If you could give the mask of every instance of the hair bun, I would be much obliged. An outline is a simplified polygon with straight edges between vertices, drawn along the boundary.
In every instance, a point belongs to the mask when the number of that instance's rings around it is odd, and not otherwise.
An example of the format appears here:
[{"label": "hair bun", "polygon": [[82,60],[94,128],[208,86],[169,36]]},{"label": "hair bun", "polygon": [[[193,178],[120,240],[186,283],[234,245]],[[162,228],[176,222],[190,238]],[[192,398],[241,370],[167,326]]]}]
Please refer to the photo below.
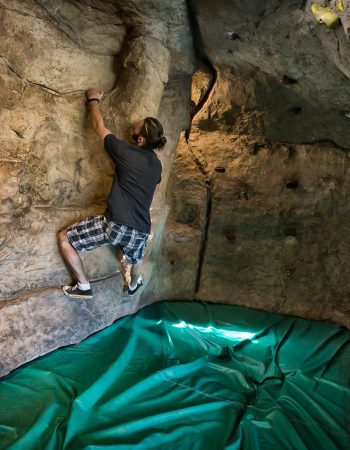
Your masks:
[{"label": "hair bun", "polygon": [[162,149],[165,145],[167,141],[167,140],[165,136],[162,136],[159,141],[157,148],[160,149]]}]

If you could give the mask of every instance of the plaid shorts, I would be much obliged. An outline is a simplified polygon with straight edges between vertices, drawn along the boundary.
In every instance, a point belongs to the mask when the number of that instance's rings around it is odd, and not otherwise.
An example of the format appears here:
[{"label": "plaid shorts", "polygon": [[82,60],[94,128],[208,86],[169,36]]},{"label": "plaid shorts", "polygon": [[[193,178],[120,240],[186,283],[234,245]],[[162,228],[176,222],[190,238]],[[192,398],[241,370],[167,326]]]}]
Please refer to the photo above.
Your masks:
[{"label": "plaid shorts", "polygon": [[109,220],[103,215],[97,216],[89,216],[67,228],[67,236],[71,244],[77,251],[82,252],[88,251],[106,245],[118,245],[124,254],[129,264],[136,264],[142,260],[145,252],[148,234],[114,222]]}]

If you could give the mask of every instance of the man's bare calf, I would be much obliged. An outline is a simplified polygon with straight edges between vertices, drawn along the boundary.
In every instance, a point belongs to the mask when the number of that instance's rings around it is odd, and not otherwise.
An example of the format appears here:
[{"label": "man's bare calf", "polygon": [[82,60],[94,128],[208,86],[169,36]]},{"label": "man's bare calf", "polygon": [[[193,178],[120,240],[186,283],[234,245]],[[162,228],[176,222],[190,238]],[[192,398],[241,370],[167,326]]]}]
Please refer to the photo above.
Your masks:
[{"label": "man's bare calf", "polygon": [[140,282],[142,285],[141,271],[142,263],[135,264],[131,265],[130,275],[131,277],[129,285],[127,282],[126,277],[127,267],[127,263],[124,255],[121,249],[117,246],[116,250],[117,256],[119,263],[121,272],[125,283],[123,284],[128,284],[128,288],[129,293],[139,289]]},{"label": "man's bare calf", "polygon": [[[84,298],[92,298],[91,288],[88,280],[85,274],[82,263],[80,257],[78,253],[70,243],[67,236],[67,230],[63,230],[58,233],[58,239],[59,247],[66,262],[75,279],[78,283],[76,287],[67,286],[63,288],[65,295],[73,297]],[[86,293],[86,295],[76,292],[74,292],[79,290]]]}]

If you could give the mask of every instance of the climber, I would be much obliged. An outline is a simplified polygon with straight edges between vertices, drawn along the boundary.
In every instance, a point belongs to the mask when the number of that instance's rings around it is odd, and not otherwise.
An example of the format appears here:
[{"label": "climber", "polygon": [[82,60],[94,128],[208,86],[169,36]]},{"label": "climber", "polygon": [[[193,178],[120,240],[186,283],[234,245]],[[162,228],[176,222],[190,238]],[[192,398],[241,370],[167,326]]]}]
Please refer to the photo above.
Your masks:
[{"label": "climber", "polygon": [[58,240],[61,251],[77,283],[72,286],[64,286],[63,291],[66,296],[75,298],[86,299],[92,298],[92,291],[86,275],[78,252],[88,251],[104,245],[110,244],[116,247],[117,257],[120,264],[125,263],[131,264],[131,280],[128,286],[128,295],[134,295],[143,284],[143,278],[141,272],[141,266],[151,225],[149,210],[157,184],[161,181],[162,165],[153,149],[163,149],[166,142],[163,132],[163,127],[157,119],[150,117],[145,118],[136,124],[132,135],[133,143],[129,143],[116,137],[106,128],[100,110],[99,105],[104,93],[95,89],[88,89],[87,94],[87,104],[92,125],[99,138],[104,141],[104,148],[115,164],[115,172],[111,190],[107,202],[107,208],[104,215],[87,217],[63,230],[58,233]]}]

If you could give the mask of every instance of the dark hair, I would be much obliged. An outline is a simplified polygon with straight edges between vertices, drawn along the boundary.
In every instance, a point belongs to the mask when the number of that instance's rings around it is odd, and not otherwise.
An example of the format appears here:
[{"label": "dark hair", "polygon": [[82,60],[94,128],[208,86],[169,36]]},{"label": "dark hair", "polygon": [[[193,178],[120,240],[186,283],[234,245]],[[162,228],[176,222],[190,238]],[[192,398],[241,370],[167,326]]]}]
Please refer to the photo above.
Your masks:
[{"label": "dark hair", "polygon": [[148,117],[144,119],[144,122],[139,134],[145,138],[147,146],[153,149],[157,148],[161,149],[166,145],[167,140],[163,134],[163,127],[160,122],[156,119],[152,117]]}]

